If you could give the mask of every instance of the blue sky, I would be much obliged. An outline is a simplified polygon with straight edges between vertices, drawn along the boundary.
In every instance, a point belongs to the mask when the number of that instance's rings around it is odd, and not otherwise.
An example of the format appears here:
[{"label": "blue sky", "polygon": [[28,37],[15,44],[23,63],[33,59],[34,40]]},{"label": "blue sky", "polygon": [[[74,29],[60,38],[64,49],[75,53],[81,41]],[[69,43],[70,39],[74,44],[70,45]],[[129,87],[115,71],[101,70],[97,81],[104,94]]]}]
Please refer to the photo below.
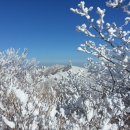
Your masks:
[{"label": "blue sky", "polygon": [[[75,27],[85,22],[84,19],[77,15],[72,13],[70,10],[71,7],[77,7],[77,4],[81,1],[77,0],[1,0],[0,3],[0,51],[6,50],[8,48],[12,47],[18,49],[19,47],[22,51],[25,47],[29,49],[29,57],[35,58],[44,63],[65,63],[72,59],[72,62],[76,62],[83,63],[87,60],[87,54],[84,54],[76,50],[79,45],[87,39],[89,39],[82,34],[75,31]],[[105,19],[112,21],[116,18],[118,22],[122,15],[118,11],[114,11],[112,16],[108,9],[108,15]],[[99,6],[104,7],[104,4],[99,0],[86,0],[87,5]]]}]

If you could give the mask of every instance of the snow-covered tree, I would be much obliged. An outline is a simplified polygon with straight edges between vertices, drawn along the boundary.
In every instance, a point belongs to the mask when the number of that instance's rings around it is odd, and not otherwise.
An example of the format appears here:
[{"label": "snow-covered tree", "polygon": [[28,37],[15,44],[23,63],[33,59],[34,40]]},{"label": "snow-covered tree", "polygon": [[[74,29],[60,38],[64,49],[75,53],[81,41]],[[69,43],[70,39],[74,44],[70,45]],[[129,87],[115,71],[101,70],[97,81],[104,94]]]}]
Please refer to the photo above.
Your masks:
[{"label": "snow-covered tree", "polygon": [[[77,26],[77,30],[85,34],[90,39],[82,43],[78,50],[86,53],[90,54],[95,57],[94,59],[90,58],[88,59],[88,63],[86,66],[88,72],[92,78],[94,82],[92,86],[92,90],[99,91],[100,95],[98,98],[101,101],[96,100],[93,106],[98,103],[98,108],[96,108],[97,114],[93,114],[92,120],[94,120],[96,124],[95,128],[99,129],[108,130],[124,129],[126,130],[130,128],[129,119],[130,121],[129,115],[130,103],[130,28],[130,11],[129,9],[130,5],[130,1],[120,0],[110,0],[105,2],[107,7],[114,8],[111,11],[118,9],[124,13],[124,21],[120,26],[116,20],[111,23],[104,20],[107,10],[99,7],[96,8],[96,11],[98,18],[94,18],[90,13],[95,10],[92,6],[88,8],[82,0],[78,5],[77,9],[71,8],[71,11],[82,16],[86,17],[86,23],[82,24],[81,26]],[[94,126],[93,122],[89,122],[89,125],[93,125],[93,127],[88,128],[92,130]],[[95,41],[101,42],[97,44]],[[99,121],[100,118],[100,123]]]}]

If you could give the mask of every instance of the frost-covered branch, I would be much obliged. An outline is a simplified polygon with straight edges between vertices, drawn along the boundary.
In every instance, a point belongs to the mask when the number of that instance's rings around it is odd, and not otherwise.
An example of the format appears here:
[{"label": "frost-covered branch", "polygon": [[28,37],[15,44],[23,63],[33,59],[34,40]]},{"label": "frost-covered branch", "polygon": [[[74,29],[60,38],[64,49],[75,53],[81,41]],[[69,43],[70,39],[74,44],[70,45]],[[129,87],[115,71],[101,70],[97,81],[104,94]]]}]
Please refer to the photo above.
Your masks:
[{"label": "frost-covered branch", "polygon": [[[111,130],[113,129],[116,130],[120,129],[125,130],[129,128],[130,127],[125,124],[127,124],[123,117],[128,114],[124,111],[130,107],[130,105],[127,101],[126,96],[128,94],[129,99],[130,97],[129,93],[130,91],[129,87],[130,85],[129,79],[130,75],[130,33],[129,26],[130,18],[124,14],[125,18],[124,19],[124,24],[123,22],[121,26],[118,26],[118,20],[117,22],[109,23],[108,22],[104,20],[105,14],[108,11],[97,6],[97,11],[96,11],[99,16],[99,19],[95,20],[96,19],[91,16],[91,11],[89,14],[89,19],[87,18],[86,24],[84,24],[85,29],[79,30],[83,33],[88,35],[86,36],[89,36],[89,40],[82,44],[78,48],[78,50],[88,54],[90,54],[95,57],[94,58],[93,60],[89,60],[87,66],[86,64],[86,68],[91,77],[95,83],[95,85],[93,84],[89,84],[89,88],[95,92],[96,93],[100,93],[99,95],[99,99],[105,101],[103,102],[95,101],[95,104],[98,104],[98,108],[95,109],[102,115],[99,117],[101,121],[100,123],[95,125],[95,123],[93,122],[89,122],[88,121],[89,125],[93,124],[93,126],[99,126],[101,129],[106,130],[106,129]],[[126,4],[124,0],[110,0],[106,2],[107,7],[108,6],[116,9],[118,7],[123,7],[124,11],[128,16],[129,14],[129,2],[127,5],[123,5]],[[79,9],[75,9],[79,15],[78,10],[80,10],[80,6]],[[91,32],[90,36],[86,31],[87,29],[87,32]],[[95,90],[98,87],[100,91]],[[103,107],[106,112],[102,111]],[[108,96],[112,96],[111,98]],[[118,105],[115,103],[119,103]],[[91,93],[93,96],[92,92]]]}]

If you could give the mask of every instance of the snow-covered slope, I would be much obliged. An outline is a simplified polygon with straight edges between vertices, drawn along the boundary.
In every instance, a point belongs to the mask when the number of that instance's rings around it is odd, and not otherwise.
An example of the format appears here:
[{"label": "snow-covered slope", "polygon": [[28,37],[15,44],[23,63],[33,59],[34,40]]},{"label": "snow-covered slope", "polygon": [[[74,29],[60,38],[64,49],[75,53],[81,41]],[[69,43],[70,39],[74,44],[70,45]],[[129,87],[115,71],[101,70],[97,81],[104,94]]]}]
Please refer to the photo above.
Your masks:
[{"label": "snow-covered slope", "polygon": [[54,65],[56,66],[47,67],[44,72],[43,74],[49,78],[55,78],[59,79],[67,77],[70,73],[73,74],[82,75],[86,75],[87,74],[86,69],[81,67],[76,66],[72,66],[58,65]]}]

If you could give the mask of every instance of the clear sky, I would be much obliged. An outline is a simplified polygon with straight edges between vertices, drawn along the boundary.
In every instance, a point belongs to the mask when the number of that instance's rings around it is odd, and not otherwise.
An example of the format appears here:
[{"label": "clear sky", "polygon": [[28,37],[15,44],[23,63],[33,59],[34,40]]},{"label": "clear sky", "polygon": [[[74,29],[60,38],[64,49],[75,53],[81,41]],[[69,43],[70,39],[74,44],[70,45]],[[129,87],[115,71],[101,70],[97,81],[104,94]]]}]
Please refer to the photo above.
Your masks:
[{"label": "clear sky", "polygon": [[[18,49],[19,47],[22,51],[25,47],[29,49],[29,57],[35,58],[44,63],[65,63],[72,59],[72,62],[84,63],[88,56],[76,50],[79,45],[87,39],[84,35],[75,31],[75,27],[85,22],[84,19],[77,15],[72,13],[70,10],[71,7],[77,7],[77,4],[81,1],[77,0],[0,0],[0,50],[2,51],[7,49],[11,47]],[[119,23],[122,15],[122,14],[116,12],[115,10],[113,14],[110,14],[108,9],[108,16],[106,19],[113,21],[115,17]],[[101,2],[106,0],[85,0],[88,5],[99,6],[103,7],[105,5]]]}]

